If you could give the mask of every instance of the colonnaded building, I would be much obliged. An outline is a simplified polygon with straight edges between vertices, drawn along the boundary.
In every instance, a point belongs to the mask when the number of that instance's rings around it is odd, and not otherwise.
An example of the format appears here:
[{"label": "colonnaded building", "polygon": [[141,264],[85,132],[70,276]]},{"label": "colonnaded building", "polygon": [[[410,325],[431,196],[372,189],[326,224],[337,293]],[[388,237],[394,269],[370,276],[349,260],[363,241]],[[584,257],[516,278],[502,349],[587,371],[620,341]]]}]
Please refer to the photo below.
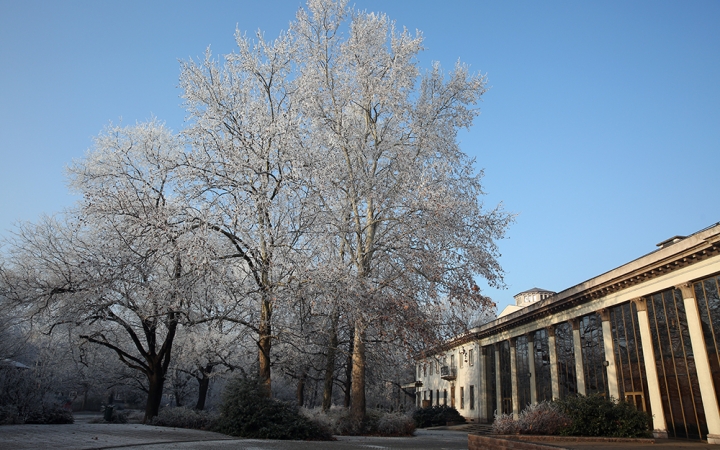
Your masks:
[{"label": "colonnaded building", "polygon": [[498,318],[450,341],[417,360],[416,394],[418,406],[445,404],[454,406],[468,421],[489,422],[499,413],[518,415],[526,405],[576,394],[598,394],[628,401],[651,414],[655,437],[699,439],[720,443],[720,232],[720,223],[688,236],[677,236],[660,243],[654,252],[558,293],[537,288],[515,295],[516,305],[509,306]]}]

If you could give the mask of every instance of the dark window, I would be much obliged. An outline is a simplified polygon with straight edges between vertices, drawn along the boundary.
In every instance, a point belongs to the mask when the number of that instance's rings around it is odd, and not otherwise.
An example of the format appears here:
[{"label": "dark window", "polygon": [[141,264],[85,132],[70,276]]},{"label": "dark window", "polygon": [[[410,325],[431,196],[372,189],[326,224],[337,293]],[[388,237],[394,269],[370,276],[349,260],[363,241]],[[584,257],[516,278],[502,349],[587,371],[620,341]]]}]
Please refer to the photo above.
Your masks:
[{"label": "dark window", "polygon": [[552,400],[552,388],[551,377],[548,332],[545,328],[534,332],[534,349],[535,353],[534,358],[535,365],[536,391],[537,401],[540,402],[544,400],[548,401]]},{"label": "dark window", "polygon": [[528,341],[527,336],[521,336],[516,339],[516,363],[517,383],[519,408],[521,410],[531,403],[530,394],[530,388],[531,378],[528,376],[530,372],[528,354]]},{"label": "dark window", "polygon": [[512,403],[512,383],[510,359],[510,344],[507,340],[498,344],[500,355],[500,375],[502,403],[499,408],[499,413],[509,414],[513,412]]},{"label": "dark window", "polygon": [[662,401],[665,413],[669,436],[696,439],[705,439],[707,435],[707,427],[698,382],[694,359],[690,341],[684,304],[680,290],[670,289],[647,298],[647,307]]},{"label": "dark window", "polygon": [[583,366],[584,378],[587,395],[595,394],[608,395],[606,366],[604,365],[605,357],[605,353],[601,317],[597,314],[590,314],[579,319]]},{"label": "dark window", "polygon": [[649,400],[646,395],[647,389],[646,373],[637,316],[637,310],[634,303],[628,302],[614,307],[610,309],[611,330],[613,341],[614,356],[617,374],[620,399],[624,400],[635,405],[640,410],[651,412],[649,406]]},{"label": "dark window", "polygon": [[572,327],[569,323],[560,323],[555,329],[559,386],[561,399],[570,395],[577,394],[577,381],[575,367],[575,360]]},{"label": "dark window", "polygon": [[695,297],[697,301],[708,355],[711,374],[713,381],[718,402],[720,403],[720,290],[720,276],[714,276],[694,284],[695,293]]},{"label": "dark window", "polygon": [[485,359],[485,396],[487,409],[486,413],[488,418],[494,418],[497,410],[496,379],[496,366],[494,345],[483,347],[482,352]]}]

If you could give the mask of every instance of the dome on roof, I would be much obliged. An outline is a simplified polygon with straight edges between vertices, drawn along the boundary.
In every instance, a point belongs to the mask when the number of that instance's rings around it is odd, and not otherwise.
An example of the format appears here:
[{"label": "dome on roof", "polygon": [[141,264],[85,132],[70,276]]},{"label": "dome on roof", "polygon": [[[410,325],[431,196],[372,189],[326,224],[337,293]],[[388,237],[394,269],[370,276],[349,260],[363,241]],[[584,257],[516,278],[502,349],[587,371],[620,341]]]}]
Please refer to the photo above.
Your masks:
[{"label": "dome on roof", "polygon": [[516,303],[516,305],[522,307],[545,299],[557,293],[555,292],[535,287],[533,288],[519,293],[514,296]]}]

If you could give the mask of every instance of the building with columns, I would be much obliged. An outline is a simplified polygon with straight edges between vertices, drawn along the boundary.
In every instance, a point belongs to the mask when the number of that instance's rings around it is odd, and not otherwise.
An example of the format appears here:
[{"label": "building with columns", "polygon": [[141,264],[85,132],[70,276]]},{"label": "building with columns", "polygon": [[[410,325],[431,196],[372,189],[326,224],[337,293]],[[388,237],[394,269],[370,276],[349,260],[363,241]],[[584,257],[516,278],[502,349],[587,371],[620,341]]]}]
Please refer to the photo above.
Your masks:
[{"label": "building with columns", "polygon": [[[415,384],[418,405],[452,404],[468,421],[489,422],[499,413],[518,415],[526,405],[576,394],[598,394],[627,401],[650,413],[655,436],[706,440],[710,443],[720,443],[720,229],[719,223],[688,236],[676,236],[660,243],[655,251],[558,293],[536,289],[517,294],[516,304],[519,308],[452,340],[417,359]],[[533,301],[524,301],[534,291],[545,296]]]}]

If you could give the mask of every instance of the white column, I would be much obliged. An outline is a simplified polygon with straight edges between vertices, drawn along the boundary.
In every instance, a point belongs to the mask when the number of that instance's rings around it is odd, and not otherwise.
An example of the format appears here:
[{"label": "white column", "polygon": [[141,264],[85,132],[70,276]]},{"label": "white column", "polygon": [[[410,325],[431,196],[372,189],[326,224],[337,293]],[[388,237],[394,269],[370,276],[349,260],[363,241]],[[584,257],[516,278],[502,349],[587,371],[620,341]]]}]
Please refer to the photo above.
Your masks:
[{"label": "white column", "polygon": [[487,375],[485,366],[486,362],[487,353],[485,348],[480,347],[479,349],[478,364],[479,380],[477,396],[478,402],[478,406],[479,420],[485,422],[488,420],[487,413],[487,405],[488,399],[486,398],[487,394],[487,382],[486,377]]},{"label": "white column", "polygon": [[615,361],[612,334],[612,330],[610,320],[610,313],[608,309],[605,309],[598,311],[602,321],[602,329],[604,349],[607,379],[608,385],[608,392],[611,399],[619,399],[619,390],[617,378],[617,369]]},{"label": "white column", "polygon": [[496,414],[503,414],[502,403],[502,394],[501,381],[500,358],[500,352],[499,347],[500,343],[495,344],[495,348],[496,386]]},{"label": "white column", "polygon": [[519,416],[519,407],[518,388],[518,384],[517,379],[516,342],[515,338],[510,338],[510,351],[511,373],[511,381],[512,403],[512,409],[513,417],[516,421]]},{"label": "white column", "polygon": [[690,338],[704,411],[708,429],[707,439],[709,444],[720,444],[720,412],[711,374],[709,360],[697,303],[693,289],[690,283],[675,287],[681,290],[686,313]]},{"label": "white column", "polygon": [[551,326],[547,328],[548,334],[548,338],[550,362],[551,377],[552,395],[552,399],[560,399],[559,386],[559,381],[557,361],[557,354],[555,334],[555,327]]},{"label": "white column", "polygon": [[636,304],[638,319],[638,325],[641,339],[648,391],[652,416],[653,428],[653,434],[655,438],[667,439],[667,427],[662,403],[653,345],[652,341],[652,337],[647,309],[646,298],[639,298],[632,301]]},{"label": "white column", "polygon": [[579,326],[580,326],[580,318],[570,319],[569,322],[572,327],[573,342],[574,348],[575,367],[577,388],[578,394],[582,395],[586,395],[583,360],[582,349],[582,343]]},{"label": "white column", "polygon": [[528,361],[530,377],[530,398],[531,404],[537,404],[536,377],[535,360],[534,337],[534,332],[532,332],[527,334],[528,346]]}]

